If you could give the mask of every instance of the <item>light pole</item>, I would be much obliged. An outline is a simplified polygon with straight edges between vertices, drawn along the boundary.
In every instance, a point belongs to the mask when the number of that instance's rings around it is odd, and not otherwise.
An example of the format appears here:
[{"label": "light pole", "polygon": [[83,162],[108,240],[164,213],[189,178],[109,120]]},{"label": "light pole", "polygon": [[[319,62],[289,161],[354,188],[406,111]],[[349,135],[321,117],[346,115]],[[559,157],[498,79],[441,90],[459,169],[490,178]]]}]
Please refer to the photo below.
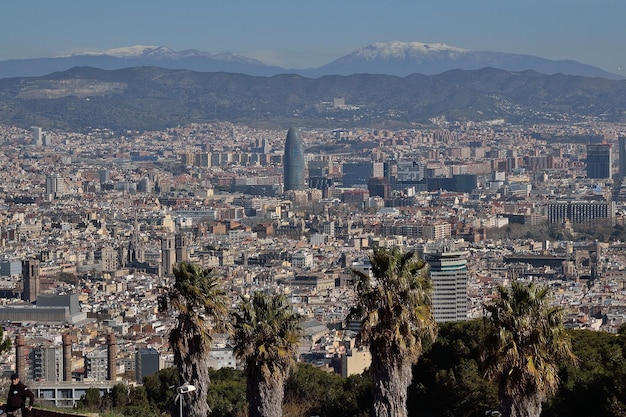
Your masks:
[{"label": "light pole", "polygon": [[194,385],[190,385],[186,383],[181,386],[177,388],[177,395],[174,402],[179,401],[179,408],[180,412],[179,417],[183,417],[183,396],[184,394],[188,394],[196,390],[196,388]]}]

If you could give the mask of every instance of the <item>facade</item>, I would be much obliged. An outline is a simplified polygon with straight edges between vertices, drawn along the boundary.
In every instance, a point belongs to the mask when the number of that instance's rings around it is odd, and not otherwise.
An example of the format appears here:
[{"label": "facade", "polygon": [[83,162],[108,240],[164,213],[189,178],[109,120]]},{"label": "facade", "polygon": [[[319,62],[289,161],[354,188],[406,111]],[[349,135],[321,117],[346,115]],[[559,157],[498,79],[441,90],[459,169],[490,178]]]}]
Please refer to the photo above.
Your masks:
[{"label": "facade", "polygon": [[137,383],[142,383],[144,377],[150,376],[154,374],[160,370],[160,356],[159,352],[155,349],[151,348],[145,349],[140,349],[136,352],[135,357],[135,371],[136,379]]},{"label": "facade", "polygon": [[13,276],[20,275],[22,271],[22,264],[20,260],[9,260],[8,259],[0,261],[0,276],[8,277]]},{"label": "facade", "polygon": [[36,259],[30,259],[22,261],[22,272],[24,291],[23,289],[22,300],[32,303],[36,301],[40,290],[40,261]]},{"label": "facade", "polygon": [[32,127],[33,140],[32,144],[37,146],[41,146],[43,143],[43,131],[41,127]]},{"label": "facade", "polygon": [[62,380],[62,369],[63,363],[62,350],[61,346],[38,346],[32,348],[29,354],[29,360],[31,364],[31,370],[32,374],[29,379],[37,381],[48,381],[50,382]]},{"label": "facade", "polygon": [[587,178],[596,179],[611,179],[611,165],[612,161],[611,156],[611,144],[589,144],[587,147]]},{"label": "facade", "polygon": [[118,254],[116,250],[108,246],[105,246],[98,249],[94,252],[94,258],[96,261],[100,261],[102,271],[115,271],[118,266]]},{"label": "facade", "polygon": [[232,347],[226,346],[224,347],[218,347],[212,348],[209,353],[208,366],[214,369],[219,369],[227,367],[236,368],[236,359]]},{"label": "facade", "polygon": [[65,181],[63,177],[57,174],[53,174],[46,177],[46,195],[50,200],[55,198],[63,194],[65,190]]},{"label": "facade", "polygon": [[284,159],[284,191],[293,190],[304,190],[305,186],[305,166],[303,146],[300,131],[296,128],[289,128],[285,144]]},{"label": "facade", "polygon": [[368,189],[370,196],[377,196],[385,199],[389,198],[390,194],[390,184],[388,179],[384,177],[371,177],[368,182]]},{"label": "facade", "polygon": [[616,221],[616,204],[612,201],[567,201],[565,202],[559,202],[548,204],[548,219],[549,223],[564,223],[567,219],[573,224],[592,224],[597,223],[609,225],[615,225]]},{"label": "facade", "polygon": [[173,268],[176,261],[175,243],[173,235],[167,235],[161,239],[161,254],[162,270],[163,274],[169,275],[173,273]]},{"label": "facade", "polygon": [[397,163],[397,170],[396,177],[398,182],[417,182],[422,181],[425,177],[425,165],[420,161],[401,161]]},{"label": "facade", "polygon": [[619,166],[619,175],[622,179],[626,177],[626,136],[620,136],[618,139]]},{"label": "facade", "polygon": [[467,283],[468,279],[467,262],[468,252],[454,250],[453,245],[446,243],[427,247],[424,251],[423,257],[430,267],[430,272],[433,288],[433,312],[436,322],[459,321],[467,320]]},{"label": "facade", "polygon": [[352,375],[357,375],[361,374],[371,366],[371,353],[366,349],[358,350],[360,349],[350,349],[346,354],[341,356],[341,363],[339,373],[346,378]]},{"label": "facade", "polygon": [[85,354],[84,359],[85,380],[96,381],[104,381],[108,379],[108,357],[107,350],[95,350]]},{"label": "facade", "polygon": [[335,277],[320,273],[310,273],[312,274],[301,275],[297,275],[290,280],[289,285],[292,287],[297,287],[317,292],[327,290],[333,289],[335,286]]},{"label": "facade", "polygon": [[354,162],[352,163],[344,163],[342,166],[343,175],[342,176],[342,181],[343,187],[353,187],[359,185],[367,185],[371,177],[384,177],[384,164],[381,162]]}]

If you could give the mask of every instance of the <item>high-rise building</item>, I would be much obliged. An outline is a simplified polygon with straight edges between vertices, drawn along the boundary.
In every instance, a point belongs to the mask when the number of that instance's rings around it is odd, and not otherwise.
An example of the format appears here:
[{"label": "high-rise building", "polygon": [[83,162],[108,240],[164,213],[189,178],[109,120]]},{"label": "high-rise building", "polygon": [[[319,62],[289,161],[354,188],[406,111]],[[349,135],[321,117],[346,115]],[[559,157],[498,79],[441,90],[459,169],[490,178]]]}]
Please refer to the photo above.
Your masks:
[{"label": "high-rise building", "polygon": [[64,178],[57,174],[53,174],[46,177],[46,196],[51,200],[63,194],[65,190],[65,183]]},{"label": "high-rise building", "polygon": [[619,168],[619,176],[622,178],[626,178],[626,136],[621,136],[618,138]]},{"label": "high-rise building", "polygon": [[23,291],[22,300],[32,303],[36,301],[39,294],[40,286],[40,263],[38,259],[27,259],[22,262]]},{"label": "high-rise building", "polygon": [[135,366],[136,380],[138,383],[142,383],[144,377],[153,375],[160,370],[160,354],[155,348],[142,348],[137,351],[135,355]]},{"label": "high-rise building", "polygon": [[587,178],[596,179],[611,179],[611,144],[587,144]]},{"label": "high-rise building", "polygon": [[31,374],[29,379],[40,381],[62,381],[62,375],[60,371],[63,365],[62,348],[59,346],[50,345],[44,346],[40,345],[38,346],[34,346],[29,353],[29,360],[31,364]]},{"label": "high-rise building", "polygon": [[296,128],[289,128],[285,144],[284,159],[284,191],[293,190],[305,190],[305,166],[303,146],[300,131]]},{"label": "high-rise building", "polygon": [[434,317],[437,322],[460,321],[467,319],[467,283],[468,279],[467,262],[468,252],[455,250],[453,243],[447,243],[429,245],[424,250],[424,259],[429,265],[431,278],[433,286],[433,295],[432,300]]},{"label": "high-rise building", "polygon": [[41,127],[32,127],[33,138],[33,142],[31,142],[35,145],[40,146],[43,144],[43,132]]},{"label": "high-rise building", "polygon": [[162,270],[163,274],[168,275],[173,274],[173,267],[176,261],[175,240],[173,236],[167,235],[161,239],[161,254]]},{"label": "high-rise building", "polygon": [[182,234],[175,234],[175,259],[177,263],[185,262],[189,260],[189,255],[187,245],[187,237]]},{"label": "high-rise building", "polygon": [[370,178],[375,177],[384,177],[384,164],[379,162],[354,162],[352,163],[344,163],[342,166],[343,175],[342,176],[342,182],[344,187],[353,187],[359,185],[367,185]]},{"label": "high-rise building", "polygon": [[100,184],[103,184],[109,181],[110,181],[110,171],[105,169],[98,171],[99,176],[99,180]]},{"label": "high-rise building", "polygon": [[370,196],[378,196],[384,199],[389,198],[390,192],[390,184],[388,179],[384,177],[371,177],[368,182],[368,189]]}]

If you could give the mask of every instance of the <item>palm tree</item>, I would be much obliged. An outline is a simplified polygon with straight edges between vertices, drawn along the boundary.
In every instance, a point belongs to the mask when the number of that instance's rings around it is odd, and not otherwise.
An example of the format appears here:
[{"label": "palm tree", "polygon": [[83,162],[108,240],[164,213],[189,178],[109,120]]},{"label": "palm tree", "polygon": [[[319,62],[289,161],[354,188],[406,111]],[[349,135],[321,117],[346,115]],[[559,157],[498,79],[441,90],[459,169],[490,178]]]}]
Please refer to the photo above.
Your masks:
[{"label": "palm tree", "polygon": [[234,351],[237,357],[243,360],[247,383],[246,393],[248,401],[248,417],[282,417],[282,407],[284,395],[284,381],[296,360],[297,349],[301,331],[300,324],[301,316],[293,312],[284,295],[269,295],[257,292],[249,299],[245,299],[239,311],[233,314],[234,318]]},{"label": "palm tree", "polygon": [[438,331],[431,309],[431,284],[427,264],[414,252],[404,252],[399,248],[387,249],[377,247],[369,257],[372,267],[372,275],[353,270],[356,298],[355,303],[348,316],[348,320],[360,320],[361,324],[357,339],[368,347],[372,357],[371,369],[373,402],[371,413],[372,417],[406,417],[407,390],[412,380],[412,365],[416,363],[422,352],[422,340],[426,338],[434,339]]},{"label": "palm tree", "polygon": [[486,378],[498,382],[499,410],[503,417],[538,417],[541,413],[543,400],[556,392],[559,383],[558,366],[562,361],[576,362],[569,337],[563,325],[561,308],[549,305],[549,289],[540,286],[513,281],[510,290],[502,286],[498,286],[499,298],[493,303],[485,306],[487,324],[482,356]]},{"label": "palm tree", "polygon": [[211,274],[211,269],[203,269],[197,265],[188,262],[184,262],[174,269],[175,283],[168,296],[172,307],[178,312],[177,325],[170,333],[169,342],[174,354],[174,362],[178,370],[181,383],[187,383],[196,387],[196,391],[185,396],[184,401],[184,415],[192,417],[206,417],[210,412],[207,400],[208,386],[210,382],[207,364],[211,347],[212,338],[211,333],[212,329],[219,331],[228,331],[228,298],[219,285],[217,276]]}]

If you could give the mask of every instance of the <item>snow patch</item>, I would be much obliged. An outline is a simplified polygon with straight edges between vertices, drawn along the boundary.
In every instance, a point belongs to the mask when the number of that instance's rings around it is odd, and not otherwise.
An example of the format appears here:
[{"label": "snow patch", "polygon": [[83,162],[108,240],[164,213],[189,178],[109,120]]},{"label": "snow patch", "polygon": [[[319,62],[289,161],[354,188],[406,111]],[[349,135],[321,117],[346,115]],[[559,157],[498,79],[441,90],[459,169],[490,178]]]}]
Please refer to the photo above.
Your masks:
[{"label": "snow patch", "polygon": [[409,42],[393,41],[387,43],[377,42],[356,51],[355,55],[366,59],[385,58],[390,58],[401,59],[415,57],[423,57],[432,54],[437,54],[446,53],[452,56],[469,52],[469,50],[455,47],[442,43],[427,44],[418,42]]}]

